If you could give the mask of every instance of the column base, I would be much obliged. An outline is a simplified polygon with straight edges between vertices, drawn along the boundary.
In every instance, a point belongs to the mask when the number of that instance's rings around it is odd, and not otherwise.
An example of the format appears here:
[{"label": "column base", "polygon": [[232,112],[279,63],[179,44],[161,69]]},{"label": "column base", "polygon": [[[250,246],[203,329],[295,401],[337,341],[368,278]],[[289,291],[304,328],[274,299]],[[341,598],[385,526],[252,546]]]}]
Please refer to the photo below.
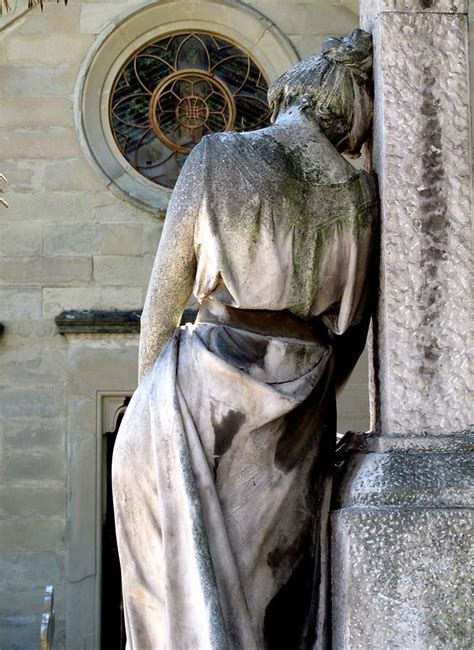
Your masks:
[{"label": "column base", "polygon": [[[414,441],[411,450],[396,451],[398,437],[392,438],[392,451],[376,451],[355,457],[340,488],[339,507],[332,515],[333,647],[337,649],[421,649],[470,648],[472,643],[470,623],[471,594],[469,584],[472,570],[469,566],[473,517],[472,475],[473,471],[472,446],[469,452],[469,436],[461,434],[451,438],[455,451],[440,451],[440,439],[433,440],[430,452],[430,441],[424,437]],[[371,439],[371,449],[391,448],[386,436]]]}]

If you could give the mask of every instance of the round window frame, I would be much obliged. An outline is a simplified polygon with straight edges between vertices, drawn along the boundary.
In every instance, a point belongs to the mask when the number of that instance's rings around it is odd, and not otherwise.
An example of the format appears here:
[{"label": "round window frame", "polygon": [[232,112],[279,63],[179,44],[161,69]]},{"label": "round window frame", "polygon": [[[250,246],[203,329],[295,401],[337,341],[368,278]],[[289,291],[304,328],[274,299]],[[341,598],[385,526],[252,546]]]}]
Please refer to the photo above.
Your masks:
[{"label": "round window frame", "polygon": [[262,71],[269,83],[301,59],[287,37],[267,18],[253,8],[227,0],[203,0],[197,3],[191,3],[181,0],[164,0],[127,11],[112,21],[100,33],[81,67],[76,85],[74,103],[76,127],[80,144],[88,161],[106,180],[110,189],[120,196],[158,216],[164,216],[172,190],[160,186],[143,176],[124,158],[115,142],[109,118],[110,95],[117,77],[126,62],[137,50],[167,34],[199,30],[215,33],[232,42],[249,54]]}]

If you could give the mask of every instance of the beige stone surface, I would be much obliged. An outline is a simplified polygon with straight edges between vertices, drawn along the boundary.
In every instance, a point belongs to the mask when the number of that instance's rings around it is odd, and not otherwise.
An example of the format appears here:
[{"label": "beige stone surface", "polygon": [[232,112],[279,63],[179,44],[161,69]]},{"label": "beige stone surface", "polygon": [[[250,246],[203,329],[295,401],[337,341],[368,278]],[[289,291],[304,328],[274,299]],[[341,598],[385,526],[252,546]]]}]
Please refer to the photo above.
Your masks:
[{"label": "beige stone surface", "polygon": [[[46,224],[43,229],[44,245],[44,252],[49,255],[72,256],[88,254],[90,255],[101,254],[135,255],[142,256],[144,244],[143,237],[143,227],[141,223],[136,225],[119,223],[96,223],[74,223],[67,225]],[[142,284],[139,279],[138,284]]]},{"label": "beige stone surface", "polygon": [[55,323],[51,320],[44,320],[40,318],[31,317],[31,318],[16,320],[13,327],[6,327],[3,333],[2,341],[3,351],[8,346],[15,350],[24,347],[33,347],[40,346],[40,350],[42,351],[51,347],[60,347],[65,345],[65,341],[64,337],[59,337]]},{"label": "beige stone surface", "polygon": [[2,224],[2,255],[23,256],[29,256],[42,253],[42,224],[37,222],[31,222],[24,219],[22,223],[8,223]]},{"label": "beige stone surface", "polygon": [[155,254],[157,249],[162,230],[162,223],[158,221],[153,222],[155,223],[149,223],[144,225],[143,235],[144,249],[144,253],[150,253]]},{"label": "beige stone surface", "polygon": [[70,158],[60,161],[48,160],[39,165],[42,178],[42,189],[46,191],[60,191],[67,187],[71,191],[83,191],[90,192],[103,189],[103,183],[99,177],[93,171],[82,156],[79,158]]},{"label": "beige stone surface", "polygon": [[[63,487],[66,481],[64,457],[64,453],[62,449],[48,450],[43,453],[35,453],[25,454],[24,450],[14,451],[8,450],[4,452],[4,465],[3,478],[6,483],[23,484],[21,485],[30,484],[34,489],[39,482],[51,484],[59,483]],[[64,515],[63,508],[54,515],[60,517]]]},{"label": "beige stone surface", "polygon": [[[0,86],[5,97],[66,97],[71,98],[77,73],[77,67],[73,65],[65,65],[58,62],[50,67],[34,65],[0,65]],[[27,120],[24,126],[29,126]]]},{"label": "beige stone surface", "polygon": [[319,35],[292,35],[292,41],[301,57],[303,58],[309,56],[314,53],[320,50],[322,44],[326,37]]},{"label": "beige stone surface", "polygon": [[[63,127],[70,126],[72,122],[72,102],[70,98],[66,97],[50,97],[47,101],[42,97],[26,97],[13,96],[0,99],[0,110],[2,127],[3,126],[24,128],[27,124],[29,128],[50,127]],[[14,185],[14,180],[11,179],[11,173],[7,177],[10,183]]]},{"label": "beige stone surface", "polygon": [[42,13],[38,7],[31,11],[22,19],[21,28],[21,35],[34,34],[39,34],[43,35],[51,33],[56,34],[66,34],[71,33],[76,35],[79,30],[79,25],[80,11],[82,2],[69,2],[68,11],[66,12],[57,11],[53,4],[48,0],[44,5],[44,10]]},{"label": "beige stone surface", "polygon": [[82,285],[88,283],[92,276],[92,261],[91,257],[68,259],[69,258],[35,256],[21,259],[5,257],[0,260],[0,275],[3,284],[18,285],[25,284],[47,286]]},{"label": "beige stone surface", "polygon": [[22,550],[29,551],[62,551],[64,547],[64,519],[61,515],[53,517],[27,517],[11,516],[0,521],[0,551]]},{"label": "beige stone surface", "polygon": [[[5,618],[0,625],[0,633],[2,640],[8,640],[13,637],[19,648],[23,649],[38,648],[38,626],[31,623],[37,618],[29,613],[36,612],[38,602],[43,603],[45,582],[51,574],[50,582],[60,585],[55,592],[55,609],[56,613],[55,634],[55,644],[60,648],[64,647],[64,622],[63,624],[65,591],[61,584],[64,573],[63,569],[64,559],[57,552],[58,562],[54,565],[50,558],[53,554],[46,552],[27,551],[21,554],[25,559],[25,571],[33,569],[35,560],[43,565],[43,572],[34,571],[35,579],[17,584],[14,592],[11,584],[6,584],[0,587],[0,601],[2,609],[5,613]],[[1,554],[8,559],[2,567],[10,572],[15,570],[19,562],[17,554],[8,551]],[[45,558],[44,565],[40,560],[41,556]],[[19,625],[18,621],[24,623]],[[7,561],[11,558],[11,562]]]},{"label": "beige stone surface", "polygon": [[143,257],[139,258],[125,255],[97,255],[93,257],[94,277],[95,281],[103,285],[120,286],[125,287],[146,284],[149,278],[153,264],[153,256]]},{"label": "beige stone surface", "polygon": [[[47,346],[30,345],[22,347],[5,346],[0,358],[0,369],[3,377],[15,378],[18,384],[27,384],[32,382],[43,385],[56,385],[59,377],[66,375],[66,356],[67,346],[63,345]],[[37,447],[42,448],[43,443],[48,447],[52,444],[54,438],[59,435],[58,429],[63,428],[60,438],[64,437],[64,421],[58,420],[54,427],[52,421],[37,423],[38,429],[29,430],[27,423],[21,420],[22,424],[19,428],[14,421],[9,422],[9,427],[4,433],[4,443],[7,444],[15,439],[26,440],[31,449]],[[30,421],[29,426],[35,423]],[[43,442],[45,437],[48,442]]]},{"label": "beige stone surface", "polygon": [[50,576],[50,579],[56,583],[62,579],[64,574],[64,553],[57,553],[53,552],[41,554],[35,552],[19,553],[13,551],[3,554],[0,560],[0,571],[3,577],[9,575],[9,578],[3,582],[4,596],[10,586],[16,585],[23,588],[27,586],[34,585],[42,586],[45,576]]},{"label": "beige stone surface", "polygon": [[[2,395],[2,415],[7,419],[11,417],[16,418],[20,417],[43,418],[58,418],[64,416],[64,411],[66,403],[64,385],[61,387],[58,385],[42,386],[30,382],[29,385],[21,384],[4,389]],[[33,465],[30,470],[34,476],[35,469]],[[61,465],[58,465],[57,471],[61,472]]]},{"label": "beige stone surface", "polygon": [[52,318],[64,310],[72,309],[121,310],[141,308],[145,289],[141,287],[131,287],[123,289],[115,287],[101,287],[53,288],[43,288],[43,317]]},{"label": "beige stone surface", "polygon": [[[68,394],[68,411],[67,430],[71,431],[75,437],[89,437],[95,433],[95,419],[97,415],[97,401],[95,395],[84,396],[81,391],[77,396]],[[84,384],[90,381],[90,377],[82,378]]]},{"label": "beige stone surface", "polygon": [[53,128],[50,130],[41,130],[0,128],[0,155],[2,158],[29,159],[34,158],[45,159],[60,159],[69,158],[81,155],[81,153],[74,130],[66,128]]},{"label": "beige stone surface", "polygon": [[102,28],[106,26],[110,20],[116,18],[119,13],[129,9],[128,3],[106,2],[96,2],[85,4],[81,7],[80,20],[80,31],[84,34],[96,34],[100,32]]},{"label": "beige stone surface", "polygon": [[[72,430],[68,446],[68,451],[70,458],[75,460],[68,465],[68,475],[71,487],[83,483],[80,490],[70,490],[68,497],[71,522],[68,533],[68,582],[79,582],[87,576],[93,576],[96,572],[96,558],[98,549],[93,545],[87,542],[88,531],[94,528],[95,522],[95,516],[96,492],[94,484],[96,478],[95,471],[86,473],[86,467],[95,470],[96,452],[96,442],[95,437],[82,438],[76,437]],[[94,479],[83,482],[86,477]]]},{"label": "beige stone surface", "polygon": [[335,31],[339,36],[350,32],[358,23],[358,16],[344,5],[326,2],[302,2],[296,1],[291,3],[291,11],[287,2],[275,2],[275,0],[258,0],[252,3],[257,9],[266,15],[278,25],[283,32],[291,35],[327,35]]},{"label": "beige stone surface", "polygon": [[5,325],[9,321],[39,320],[41,316],[42,297],[40,288],[31,288],[27,286],[19,288],[4,288],[0,287],[0,303],[2,306],[2,321]]},{"label": "beige stone surface", "polygon": [[37,65],[56,65],[59,61],[63,65],[76,65],[85,55],[92,44],[94,37],[78,33],[65,34],[59,34],[52,31],[48,33],[12,35],[6,40],[3,50],[2,62],[18,65],[28,65],[32,60]]},{"label": "beige stone surface", "polygon": [[[70,409],[69,418],[73,415],[77,408],[81,408],[81,402],[73,398],[81,398],[86,401],[92,399],[95,403],[96,395],[96,390],[109,391],[121,391],[134,390],[137,382],[136,369],[136,355],[138,348],[138,340],[132,335],[128,335],[120,340],[109,334],[100,341],[93,337],[69,337],[71,342],[69,347],[68,362],[69,373],[68,382],[68,393],[70,402],[74,407]],[[120,373],[112,376],[109,369],[111,364],[115,364],[120,369]],[[70,422],[70,430],[76,432],[76,426]]]},{"label": "beige stone surface", "polygon": [[35,168],[35,164],[27,161],[19,160],[5,160],[2,161],[3,173],[8,180],[9,184],[13,184],[18,192],[27,193],[38,191],[40,189],[41,179]]},{"label": "beige stone surface", "polygon": [[[10,206],[8,210],[8,222],[21,224],[25,220],[25,214],[29,221],[43,222],[45,226],[52,225],[52,233],[55,227],[65,230],[72,225],[76,226],[94,224],[110,225],[111,230],[116,223],[126,224],[133,228],[135,225],[139,231],[143,221],[155,223],[156,219],[124,201],[119,199],[105,189],[95,192],[73,191],[64,190],[51,192],[44,192],[41,187],[36,193],[25,193],[14,187],[8,189],[8,197]],[[37,188],[34,180],[34,185],[32,189]]]},{"label": "beige stone surface", "polygon": [[37,256],[19,259],[7,257],[0,258],[0,282],[15,285],[24,284],[45,286],[52,286],[83,285],[89,283],[93,274],[91,257],[74,258]]},{"label": "beige stone surface", "polygon": [[[114,224],[112,223],[107,226],[101,242],[100,253],[104,254],[125,255],[140,255],[144,253],[154,252],[154,249],[149,250],[150,243],[147,239],[147,228],[148,224],[138,224],[134,225],[118,223]],[[155,227],[153,223],[152,226],[151,234],[155,241],[159,241],[159,235],[161,232],[161,223],[157,223]]]},{"label": "beige stone surface", "polygon": [[[26,453],[39,449],[45,451],[56,448],[64,448],[65,435],[66,429],[66,420],[64,416],[57,418],[44,418],[40,421],[26,417],[10,418],[8,422],[8,426],[3,434],[3,442],[4,448],[21,449]],[[51,356],[52,361],[51,365],[58,363],[58,355],[54,352]],[[38,354],[38,349],[33,349],[32,351],[28,351],[30,355]],[[30,372],[29,368],[25,371],[29,377]],[[16,362],[8,361],[12,366]],[[57,373],[55,378],[57,382]]]}]

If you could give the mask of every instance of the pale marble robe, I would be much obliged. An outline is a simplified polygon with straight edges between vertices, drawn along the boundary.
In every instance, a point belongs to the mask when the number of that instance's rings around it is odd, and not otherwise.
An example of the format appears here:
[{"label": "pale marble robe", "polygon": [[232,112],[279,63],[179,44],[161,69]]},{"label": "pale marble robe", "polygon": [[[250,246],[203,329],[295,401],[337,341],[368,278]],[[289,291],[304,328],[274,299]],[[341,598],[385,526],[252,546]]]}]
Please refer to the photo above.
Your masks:
[{"label": "pale marble robe", "polygon": [[[327,526],[331,462],[335,439],[335,386],[344,382],[363,346],[366,325],[369,263],[374,231],[375,193],[372,177],[361,171],[342,184],[320,185],[307,181],[267,130],[248,134],[225,134],[206,137],[188,159],[172,198],[168,219],[185,210],[194,210],[195,296],[208,306],[208,314],[194,324],[177,329],[136,391],[122,423],[114,454],[114,494],[118,543],[121,560],[128,649],[185,650],[325,647],[328,641],[327,570]],[[229,320],[226,305],[237,309],[291,312],[304,319],[318,317],[313,338],[282,335],[275,314],[275,331],[252,331]],[[150,283],[149,297],[161,281],[155,270]]]}]

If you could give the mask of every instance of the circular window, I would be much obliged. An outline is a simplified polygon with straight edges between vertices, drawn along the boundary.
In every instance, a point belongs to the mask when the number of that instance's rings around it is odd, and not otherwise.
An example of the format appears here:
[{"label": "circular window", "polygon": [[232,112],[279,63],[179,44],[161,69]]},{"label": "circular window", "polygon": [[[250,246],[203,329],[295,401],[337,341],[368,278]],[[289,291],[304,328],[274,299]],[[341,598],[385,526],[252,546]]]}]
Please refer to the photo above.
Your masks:
[{"label": "circular window", "polygon": [[261,128],[269,123],[270,113],[267,101],[268,83],[262,71],[247,53],[230,41],[213,33],[194,31],[167,35],[150,43],[135,53],[126,61],[113,86],[110,102],[110,120],[114,139],[123,156],[139,173],[159,185],[169,188],[173,187],[186,157],[193,147],[208,133],[233,130],[240,131]]},{"label": "circular window", "polygon": [[196,3],[177,0],[162,0],[125,8],[124,12],[105,25],[82,64],[75,87],[75,116],[79,141],[89,162],[105,179],[109,190],[156,216],[164,216],[175,180],[189,152],[206,133],[230,130],[249,130],[265,126],[269,116],[266,93],[268,84],[297,62],[298,56],[292,45],[270,20],[248,5],[232,0],[200,0]]}]

